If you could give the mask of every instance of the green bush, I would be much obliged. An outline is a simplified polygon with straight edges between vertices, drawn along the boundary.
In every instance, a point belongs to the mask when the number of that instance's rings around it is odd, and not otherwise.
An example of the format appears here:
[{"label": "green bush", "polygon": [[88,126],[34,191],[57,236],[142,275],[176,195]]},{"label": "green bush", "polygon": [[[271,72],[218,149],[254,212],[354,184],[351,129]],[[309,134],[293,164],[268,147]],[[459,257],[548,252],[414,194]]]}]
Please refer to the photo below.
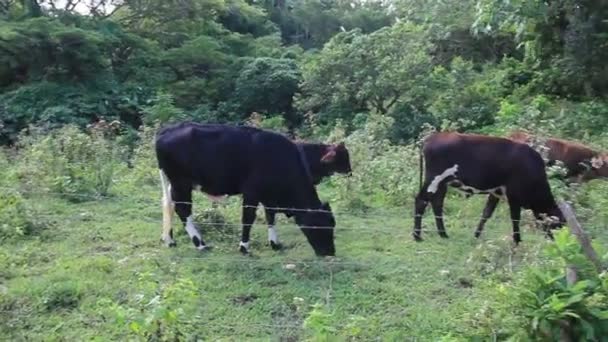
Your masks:
[{"label": "green bush", "polygon": [[332,177],[331,182],[334,186],[335,200],[341,202],[351,209],[361,209],[368,205],[384,205],[389,206],[402,205],[412,198],[417,189],[419,152],[413,145],[404,146],[394,145],[388,141],[394,120],[389,116],[373,114],[369,117],[363,129],[355,131],[344,140],[349,151],[353,173],[351,177]]},{"label": "green bush", "polygon": [[0,241],[21,236],[30,236],[45,228],[47,224],[33,212],[24,198],[15,191],[4,190],[0,192]]},{"label": "green bush", "polygon": [[[127,333],[148,341],[176,341],[181,340],[196,333],[194,321],[189,320],[195,313],[199,303],[197,297],[199,290],[194,282],[187,278],[178,278],[173,283],[162,284],[156,295],[144,302],[140,308],[124,306],[108,299],[103,299],[98,302],[100,315],[113,317],[117,325],[122,326]],[[148,275],[140,275],[138,280],[142,283],[150,284],[155,287],[159,285],[150,280]]]},{"label": "green bush", "polygon": [[156,158],[154,146],[156,133],[160,127],[158,123],[151,125],[142,125],[137,134],[137,142],[131,156],[130,164],[132,168],[123,174],[124,181],[131,186],[139,187],[144,186],[159,186],[159,181],[158,164]]},{"label": "green bush", "polygon": [[[546,252],[554,262],[541,267],[530,267],[513,286],[505,291],[501,291],[500,304],[503,314],[516,318],[510,327],[512,336],[516,339],[547,341],[563,340],[582,341],[598,341],[608,336],[608,276],[606,272],[598,273],[588,259],[584,256],[579,242],[566,228],[555,234],[555,243],[547,245]],[[571,285],[567,282],[565,269],[567,265],[573,267],[577,274],[577,281]]]},{"label": "green bush", "polygon": [[29,135],[22,135],[19,144],[21,151],[19,174],[23,184],[28,189],[47,190],[73,201],[80,201],[108,195],[114,183],[114,178],[120,169],[124,167],[124,150],[111,136],[112,128],[104,122],[89,127],[89,135],[73,125],[67,125],[60,129],[54,130],[45,135],[30,129]]},{"label": "green bush", "polygon": [[39,231],[47,227],[48,223],[36,215],[29,203],[17,190],[17,186],[18,181],[15,169],[12,164],[13,160],[9,159],[0,149],[0,241],[3,240],[21,236],[28,236],[37,234]]},{"label": "green bush", "polygon": [[262,115],[254,111],[249,118],[247,123],[252,126],[273,131],[275,132],[286,133],[288,132],[284,117],[280,116],[270,116]]},{"label": "green bush", "polygon": [[82,290],[76,281],[63,281],[61,282],[56,282],[52,284],[44,291],[44,295],[42,301],[47,310],[68,309],[77,307],[82,297]]}]

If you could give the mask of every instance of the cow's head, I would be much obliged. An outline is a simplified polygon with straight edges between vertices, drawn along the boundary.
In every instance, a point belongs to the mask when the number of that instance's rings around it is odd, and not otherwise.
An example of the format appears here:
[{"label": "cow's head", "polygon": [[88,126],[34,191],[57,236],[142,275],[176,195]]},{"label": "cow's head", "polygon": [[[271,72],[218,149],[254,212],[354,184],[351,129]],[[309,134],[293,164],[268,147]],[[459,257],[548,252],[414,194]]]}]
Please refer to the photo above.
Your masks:
[{"label": "cow's head", "polygon": [[596,178],[608,178],[608,154],[604,154],[591,159],[591,171],[590,173]]},{"label": "cow's head", "polygon": [[565,217],[562,212],[557,205],[553,205],[546,213],[535,213],[536,218],[540,221],[542,226],[545,231],[559,229],[563,227],[566,223]]},{"label": "cow's head", "polygon": [[296,216],[296,221],[314,250],[316,255],[321,256],[334,256],[335,254],[334,236],[335,220],[329,203],[324,202],[318,210],[312,210]]},{"label": "cow's head", "polygon": [[343,142],[336,144],[326,145],[326,148],[321,158],[321,162],[328,165],[332,172],[336,172],[344,174],[350,174],[352,171],[350,161],[349,153]]}]

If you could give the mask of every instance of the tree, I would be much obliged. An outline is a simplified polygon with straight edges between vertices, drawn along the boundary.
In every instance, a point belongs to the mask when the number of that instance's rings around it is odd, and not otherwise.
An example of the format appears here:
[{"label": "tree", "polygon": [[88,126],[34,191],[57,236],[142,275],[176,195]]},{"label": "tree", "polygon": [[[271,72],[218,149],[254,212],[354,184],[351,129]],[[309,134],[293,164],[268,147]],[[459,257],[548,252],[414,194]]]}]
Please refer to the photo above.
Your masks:
[{"label": "tree", "polygon": [[301,75],[297,65],[294,61],[290,59],[261,57],[254,59],[245,65],[236,81],[236,85],[235,96],[233,102],[237,103],[244,115],[247,115],[253,112],[257,112],[269,114],[282,114],[285,118],[288,126],[293,127],[299,123],[295,115],[292,104],[294,95],[298,89],[298,86],[301,80]]},{"label": "tree", "polygon": [[413,88],[427,76],[432,67],[431,59],[428,53],[431,46],[418,26],[406,23],[399,23],[390,27],[386,27],[367,35],[358,30],[338,34],[328,43],[318,56],[312,58],[303,68],[303,77],[302,92],[298,100],[298,108],[303,111],[319,112],[322,116],[350,118],[357,112],[373,110],[385,114]]},{"label": "tree", "polygon": [[591,97],[595,95],[608,96],[608,65],[605,61],[608,57],[608,23],[605,19],[608,15],[608,3],[604,1],[581,0],[559,0],[547,2],[532,0],[507,1],[491,0],[478,0],[479,11],[473,28],[478,32],[491,33],[509,32],[515,34],[521,46],[526,47],[526,54],[531,66],[542,73],[538,85],[541,90],[563,96]]}]

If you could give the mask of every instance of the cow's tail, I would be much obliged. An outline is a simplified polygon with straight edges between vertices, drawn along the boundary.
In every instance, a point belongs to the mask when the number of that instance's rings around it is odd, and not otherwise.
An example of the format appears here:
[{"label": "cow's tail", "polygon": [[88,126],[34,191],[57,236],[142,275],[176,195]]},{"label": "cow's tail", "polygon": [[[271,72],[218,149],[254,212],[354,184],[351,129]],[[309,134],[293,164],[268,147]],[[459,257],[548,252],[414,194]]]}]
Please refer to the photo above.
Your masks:
[{"label": "cow's tail", "polygon": [[171,227],[173,211],[173,203],[171,193],[171,185],[169,180],[165,173],[162,169],[159,169],[162,191],[162,199],[163,221],[163,229],[161,237],[166,242],[167,238],[171,238]]},{"label": "cow's tail", "polygon": [[423,149],[421,145],[419,152],[419,192],[423,191],[422,190],[423,182],[423,170],[424,166]]}]

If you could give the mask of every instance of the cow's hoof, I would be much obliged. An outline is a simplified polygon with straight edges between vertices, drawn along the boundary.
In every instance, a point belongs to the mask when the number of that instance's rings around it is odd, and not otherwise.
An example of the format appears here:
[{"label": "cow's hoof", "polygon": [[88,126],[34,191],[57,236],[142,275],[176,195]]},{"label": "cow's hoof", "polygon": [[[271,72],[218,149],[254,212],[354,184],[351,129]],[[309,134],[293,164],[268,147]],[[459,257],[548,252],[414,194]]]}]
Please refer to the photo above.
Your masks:
[{"label": "cow's hoof", "polygon": [[199,245],[199,246],[195,248],[200,251],[208,251],[212,249],[214,247],[210,245]]},{"label": "cow's hoof", "polygon": [[420,234],[413,233],[412,235],[415,241],[418,242],[422,242],[423,240]]},{"label": "cow's hoof", "polygon": [[481,232],[477,231],[475,231],[474,236],[475,238],[479,238],[481,234]]},{"label": "cow's hoof", "polygon": [[249,245],[248,241],[247,243],[240,242],[239,245],[239,251],[244,255],[248,255],[249,253]]},{"label": "cow's hoof", "polygon": [[271,248],[276,251],[281,250],[283,249],[283,245],[281,243],[275,242],[271,240],[272,241],[269,241]]},{"label": "cow's hoof", "polygon": [[168,241],[164,240],[161,239],[161,242],[167,247],[176,247],[176,242],[173,240]]},{"label": "cow's hoof", "polygon": [[440,232],[438,233],[441,238],[445,238],[445,239],[449,238],[448,234],[444,232]]}]

